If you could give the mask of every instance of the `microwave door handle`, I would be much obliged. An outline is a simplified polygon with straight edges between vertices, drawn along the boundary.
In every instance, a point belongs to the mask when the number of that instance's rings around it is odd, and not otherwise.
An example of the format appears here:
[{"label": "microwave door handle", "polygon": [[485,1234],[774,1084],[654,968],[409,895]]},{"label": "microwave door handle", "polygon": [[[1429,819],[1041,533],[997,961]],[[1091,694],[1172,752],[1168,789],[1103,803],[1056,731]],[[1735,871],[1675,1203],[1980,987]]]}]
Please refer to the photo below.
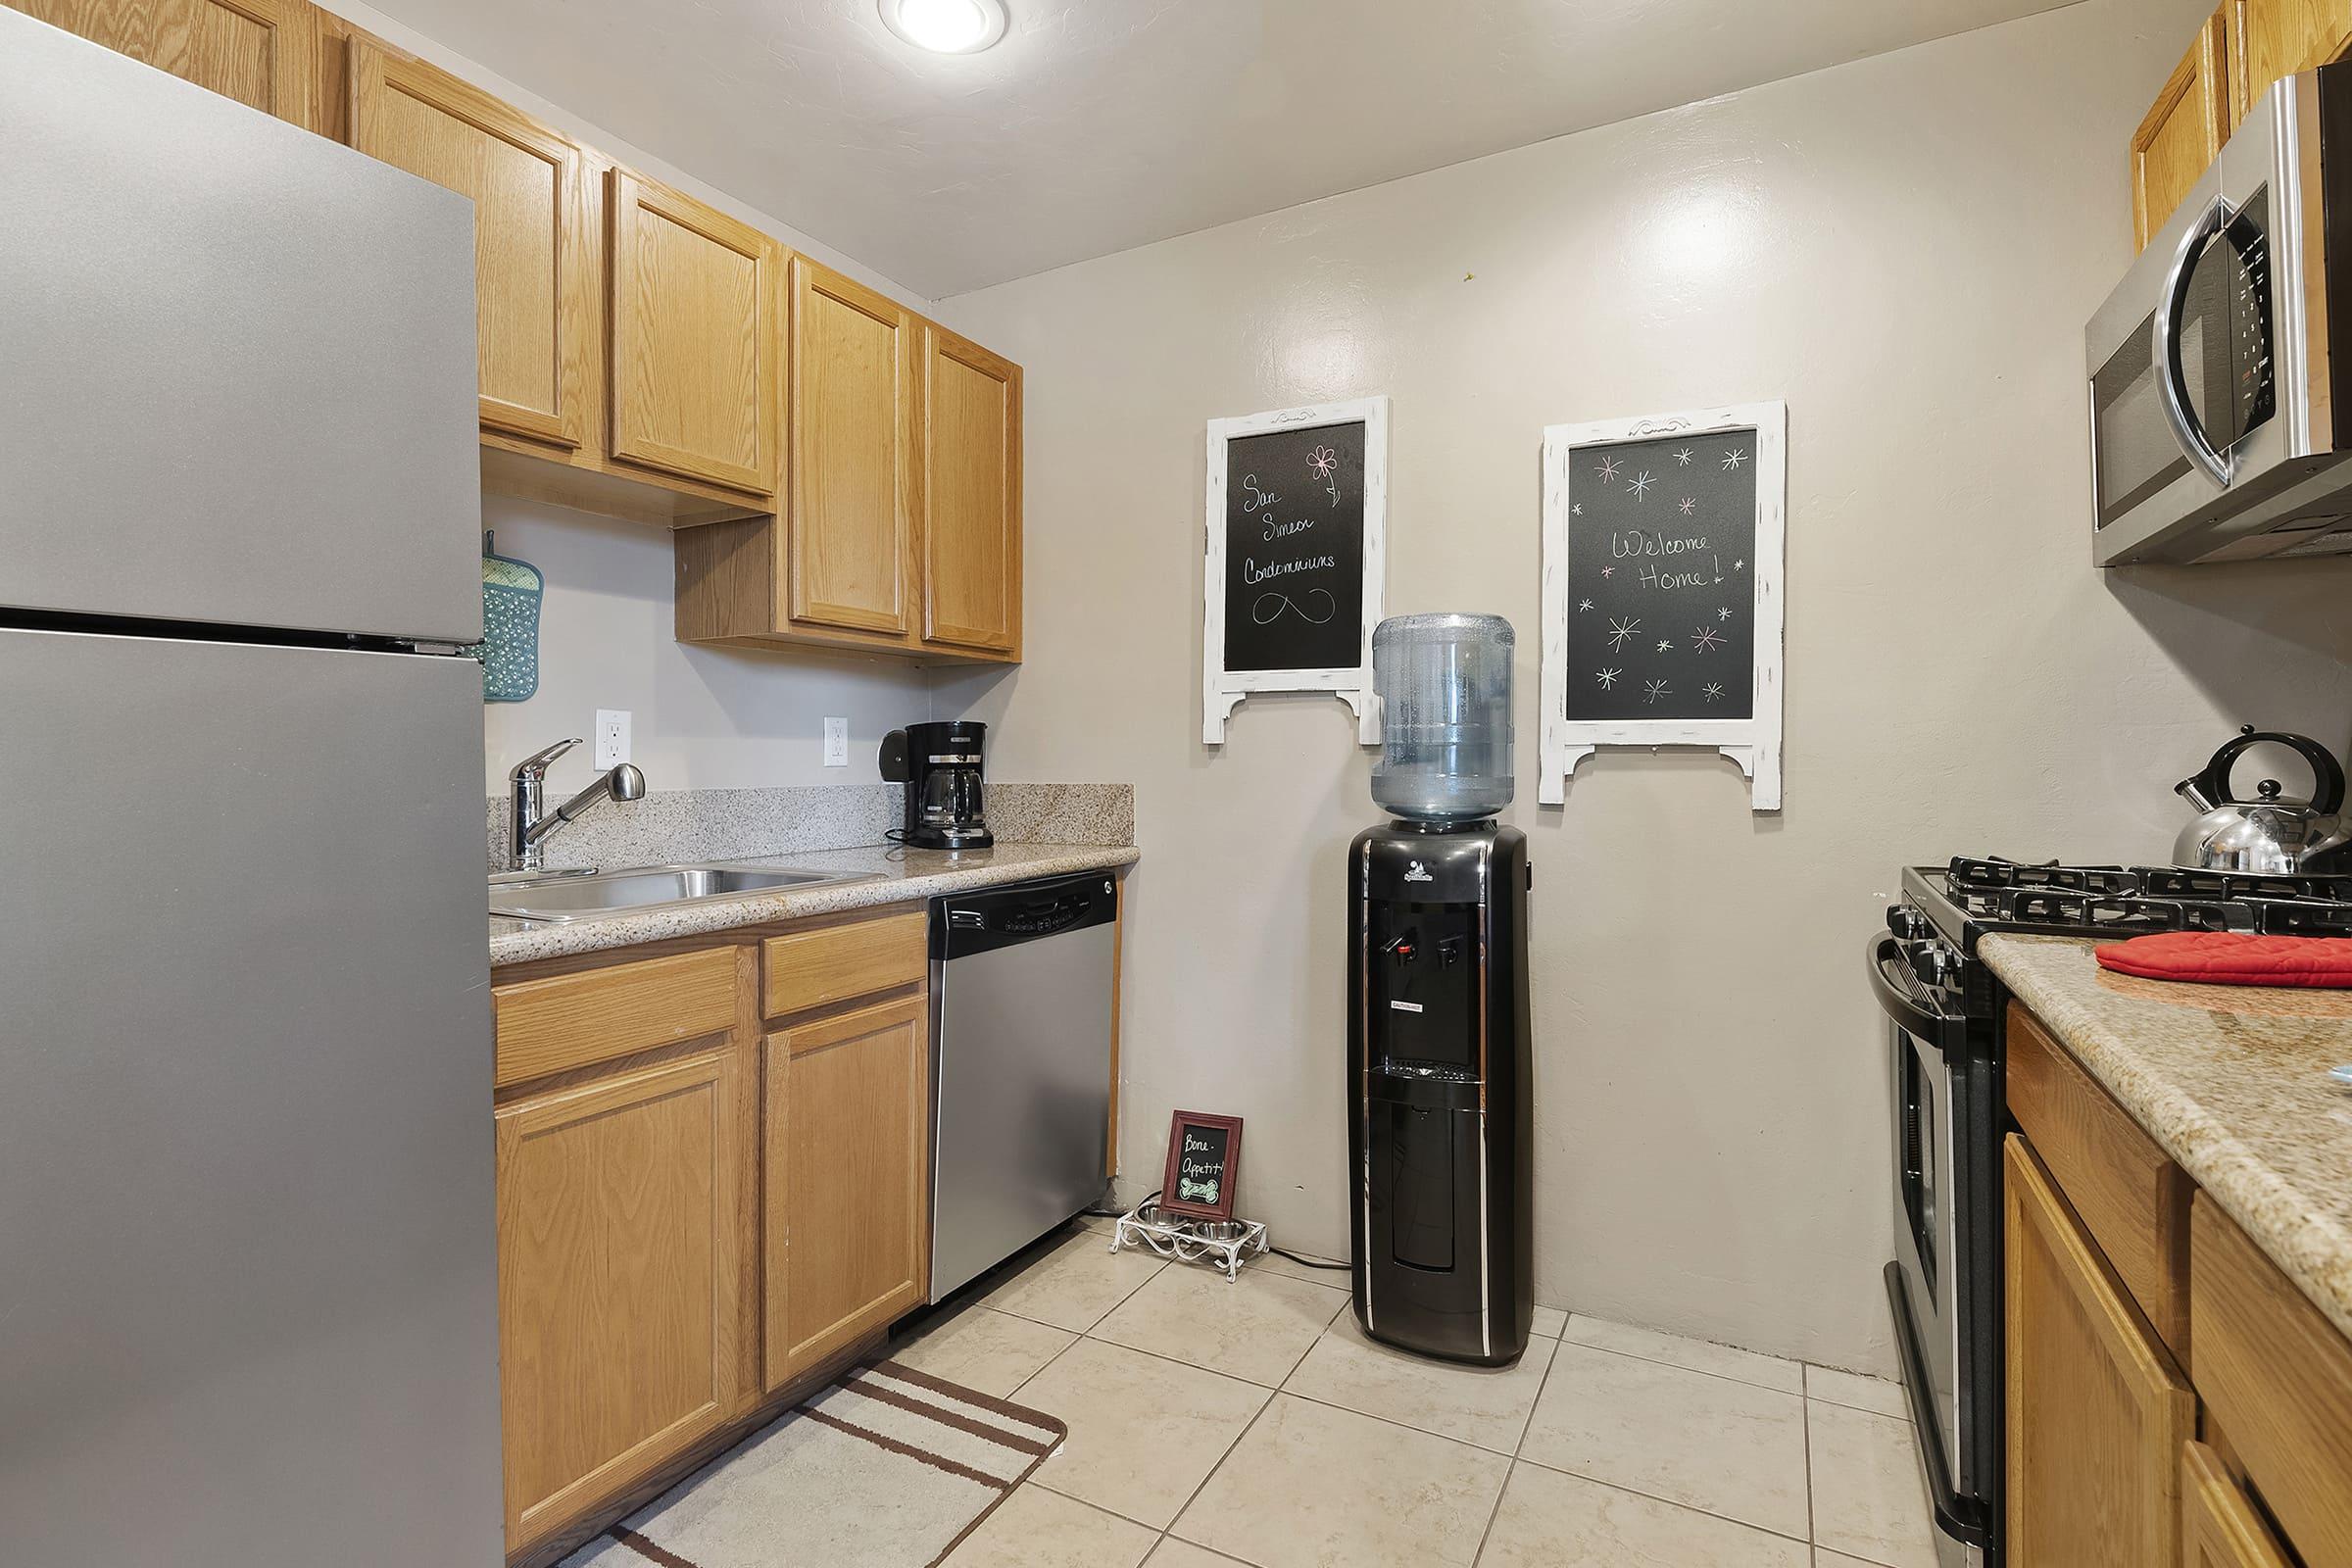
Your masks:
[{"label": "microwave door handle", "polygon": [[2184,235],[2168,273],[2153,324],[2154,359],[2158,368],[2160,399],[2168,424],[2182,453],[2217,484],[2226,488],[2232,479],[2233,459],[2214,446],[2191,413],[2180,339],[2196,262],[2207,244],[2224,231],[2230,218],[2227,198],[2217,195]]}]

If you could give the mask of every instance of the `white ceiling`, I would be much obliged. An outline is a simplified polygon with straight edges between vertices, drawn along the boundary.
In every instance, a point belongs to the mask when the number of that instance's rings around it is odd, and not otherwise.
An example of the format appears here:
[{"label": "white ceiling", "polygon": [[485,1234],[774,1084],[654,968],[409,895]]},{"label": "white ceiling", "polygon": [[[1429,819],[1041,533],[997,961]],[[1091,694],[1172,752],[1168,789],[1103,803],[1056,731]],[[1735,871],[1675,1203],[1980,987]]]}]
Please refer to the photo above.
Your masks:
[{"label": "white ceiling", "polygon": [[381,10],[526,88],[934,298],[1585,128],[2068,4],[2067,0],[1007,0],[1011,28],[997,47],[968,58],[921,54],[887,32],[872,0],[375,0]]}]

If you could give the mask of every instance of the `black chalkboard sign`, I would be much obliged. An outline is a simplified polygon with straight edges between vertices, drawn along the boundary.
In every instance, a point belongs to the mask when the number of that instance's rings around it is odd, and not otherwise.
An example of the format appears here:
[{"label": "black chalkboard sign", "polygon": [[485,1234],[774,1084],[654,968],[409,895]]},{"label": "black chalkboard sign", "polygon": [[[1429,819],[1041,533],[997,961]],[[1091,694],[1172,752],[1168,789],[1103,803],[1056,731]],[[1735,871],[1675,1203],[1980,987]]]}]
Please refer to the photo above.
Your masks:
[{"label": "black chalkboard sign", "polygon": [[1565,716],[1571,721],[1746,719],[1754,715],[1757,655],[1757,430],[1736,428],[1572,448],[1568,453]]},{"label": "black chalkboard sign", "polygon": [[1233,436],[1226,441],[1223,611],[1223,667],[1230,671],[1353,669],[1362,662],[1366,425],[1361,421]]},{"label": "black chalkboard sign", "polygon": [[1241,1118],[1178,1111],[1172,1117],[1166,1169],[1157,1205],[1162,1211],[1188,1217],[1224,1220],[1232,1218],[1243,1124]]}]

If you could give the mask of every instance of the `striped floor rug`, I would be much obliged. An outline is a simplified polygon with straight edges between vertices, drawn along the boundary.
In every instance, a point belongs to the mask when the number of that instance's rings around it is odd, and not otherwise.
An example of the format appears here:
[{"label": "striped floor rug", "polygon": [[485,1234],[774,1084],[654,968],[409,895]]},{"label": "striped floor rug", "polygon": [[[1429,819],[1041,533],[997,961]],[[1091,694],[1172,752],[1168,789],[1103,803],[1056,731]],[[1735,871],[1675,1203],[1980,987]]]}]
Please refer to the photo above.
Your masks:
[{"label": "striped floor rug", "polygon": [[564,1561],[560,1568],[925,1568],[937,1564],[1067,1436],[1066,1426],[1056,1419],[888,1361],[858,1368]]}]

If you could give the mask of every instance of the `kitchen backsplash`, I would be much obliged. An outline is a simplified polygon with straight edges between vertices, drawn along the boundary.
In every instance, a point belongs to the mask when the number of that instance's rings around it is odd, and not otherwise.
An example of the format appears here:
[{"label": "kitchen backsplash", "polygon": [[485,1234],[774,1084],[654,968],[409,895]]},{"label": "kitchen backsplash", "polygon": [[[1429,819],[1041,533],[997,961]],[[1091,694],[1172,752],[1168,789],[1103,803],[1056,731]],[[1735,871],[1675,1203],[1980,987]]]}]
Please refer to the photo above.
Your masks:
[{"label": "kitchen backsplash", "polygon": [[[650,792],[640,802],[601,804],[546,841],[545,861],[550,868],[730,859],[878,845],[887,831],[903,825],[903,785],[875,784]],[[987,816],[994,835],[1002,842],[1123,846],[1134,843],[1133,786],[1125,784],[1040,784],[991,781],[987,788]],[[504,795],[488,798],[486,850],[490,870],[505,868],[508,801]]]}]

